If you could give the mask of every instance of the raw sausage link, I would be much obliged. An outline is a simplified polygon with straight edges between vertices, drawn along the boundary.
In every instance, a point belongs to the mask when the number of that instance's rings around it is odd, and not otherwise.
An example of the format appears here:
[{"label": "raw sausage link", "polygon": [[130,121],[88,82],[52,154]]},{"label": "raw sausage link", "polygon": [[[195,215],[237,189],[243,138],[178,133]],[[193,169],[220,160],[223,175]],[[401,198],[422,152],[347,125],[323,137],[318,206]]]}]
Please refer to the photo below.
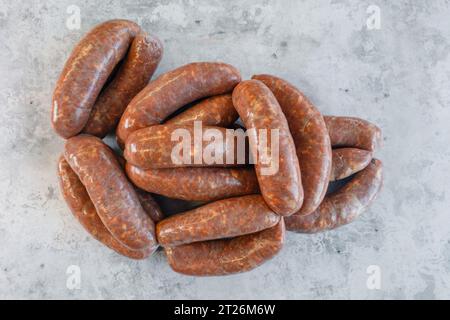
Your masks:
[{"label": "raw sausage link", "polygon": [[164,216],[157,202],[156,202],[151,194],[145,191],[138,188],[135,188],[136,193],[138,197],[140,203],[142,207],[146,213],[151,219],[152,221],[156,223],[163,220]]},{"label": "raw sausage link", "polygon": [[382,145],[382,132],[377,126],[365,120],[353,117],[345,117],[325,116],[324,118],[330,137],[332,147],[350,147],[362,149],[369,151],[374,152]]},{"label": "raw sausage link", "polygon": [[136,96],[127,107],[119,123],[117,130],[117,138],[119,145],[123,146],[129,134],[139,129],[158,124],[165,120],[171,114],[181,107],[196,100],[209,96],[221,94],[229,92],[238,84],[241,79],[239,71],[230,65],[222,63],[203,62],[201,63],[193,63],[186,65],[162,75],[153,81]]},{"label": "raw sausage link", "polygon": [[98,138],[87,135],[80,135],[66,140],[64,156],[85,187],[99,215],[105,226],[115,238],[131,249],[136,250],[151,247],[155,250],[157,246],[153,221],[145,214],[134,189],[123,172],[113,152]]},{"label": "raw sausage link", "polygon": [[185,168],[163,169],[155,169],[145,170],[127,163],[126,168],[126,172],[131,181],[137,186],[145,191],[166,196],[170,198],[191,201],[213,201],[238,196],[259,193],[259,188],[255,173],[253,168]]},{"label": "raw sausage link", "polygon": [[[279,158],[274,155],[269,157],[269,164],[262,164],[260,155],[254,158],[256,162],[255,167],[262,194],[269,207],[277,213],[284,216],[288,216],[298,211],[302,205],[303,197],[303,192],[299,164],[295,149],[294,141],[289,130],[287,121],[275,97],[268,87],[261,82],[256,80],[248,80],[240,83],[233,92],[233,103],[239,114],[247,130],[256,129],[256,135],[259,136],[262,130],[261,129],[265,130],[268,142],[267,146],[269,150],[278,142],[279,148]],[[252,150],[252,154],[257,154],[257,150],[266,147],[260,143],[258,137],[250,135],[250,147]],[[271,141],[271,136],[274,129],[279,131],[279,141]],[[273,172],[264,172],[264,170],[270,170],[270,168],[278,168]]]},{"label": "raw sausage link", "polygon": [[115,67],[124,57],[133,39],[140,30],[139,26],[133,22],[125,20],[111,20],[97,26],[84,37],[75,48],[67,61],[58,81],[53,95],[52,106],[52,124],[56,132],[65,139],[77,134],[83,129],[87,122],[93,106],[101,90]]},{"label": "raw sausage link", "polygon": [[[173,199],[180,199],[188,201],[204,201],[208,202],[233,197],[251,194],[256,194],[260,192],[255,172],[253,168],[185,168],[163,169],[154,169],[144,170],[128,163],[126,166],[126,172],[131,181],[140,188],[152,193],[160,194]],[[341,175],[345,172],[349,176],[365,168],[371,159],[371,153],[366,151],[352,148],[350,152],[347,152],[342,149],[337,149],[333,150],[333,159],[340,159],[333,161],[331,178],[335,180],[346,178]]]},{"label": "raw sausage link", "polygon": [[250,195],[217,201],[189,211],[168,218],[157,224],[157,239],[161,246],[176,246],[189,243],[210,240],[234,237],[257,232],[275,226],[280,220],[280,216],[274,213],[265,203],[263,199],[260,195]]},{"label": "raw sausage link", "polygon": [[[125,146],[124,155],[125,159],[130,163],[143,169],[171,168],[180,167],[230,166],[234,166],[238,164],[237,159],[237,138],[234,137],[227,140],[227,129],[219,127],[202,126],[201,130],[195,131],[194,126],[190,125],[181,126],[177,125],[157,125],[134,131],[128,138]],[[222,143],[215,140],[205,139],[208,135],[214,132],[222,138]],[[185,154],[178,149],[179,145],[184,147],[185,138],[190,149],[190,154]],[[243,148],[242,152],[243,156],[240,164],[245,164],[247,157],[245,142],[244,139]],[[200,135],[200,146],[195,145],[195,134]],[[180,136],[172,136],[176,132],[183,133],[182,140],[177,140]],[[172,159],[172,152],[176,155],[176,159]],[[175,137],[177,141],[171,141]],[[203,157],[208,155],[207,160]]]},{"label": "raw sausage link", "polygon": [[222,95],[214,96],[203,100],[185,111],[165,122],[165,124],[175,124],[180,125],[193,124],[194,121],[201,121],[204,126],[230,127],[239,117],[233,105],[231,94],[224,94]]},{"label": "raw sausage link", "polygon": [[142,250],[131,250],[114,238],[104,225],[99,217],[95,208],[84,186],[75,173],[70,167],[66,160],[61,156],[58,163],[58,175],[62,194],[73,214],[84,228],[97,240],[101,242],[111,249],[122,255],[126,256],[133,259],[144,259],[153,253],[153,247],[148,247]]},{"label": "raw sausage link", "polygon": [[332,159],[330,139],[328,133],[324,120],[321,114],[302,92],[285,80],[269,75],[256,75],[251,78],[261,81],[273,92],[279,103],[285,115],[288,122],[290,131],[293,137],[300,166],[304,193],[304,199],[302,209],[296,214],[303,215],[307,215],[314,211],[320,204],[325,196],[328,185]]},{"label": "raw sausage link", "polygon": [[117,74],[109,85],[103,89],[94,105],[88,121],[82,132],[103,138],[115,128],[126,107],[130,102],[148,83],[156,69],[162,57],[163,49],[161,42],[157,37],[149,35],[145,33],[140,33],[136,37],[131,45],[127,55]]},{"label": "raw sausage link", "polygon": [[286,224],[287,230],[303,233],[314,233],[334,229],[338,227],[349,223],[353,221],[367,208],[378,193],[382,185],[382,164],[380,160],[373,159],[369,165],[362,171],[356,174],[354,178],[346,185],[334,194],[326,196],[323,202],[316,211],[307,216],[299,216],[297,215],[286,218]]},{"label": "raw sausage link", "polygon": [[188,244],[175,247],[166,247],[165,250],[169,264],[174,271],[187,275],[202,276],[216,276],[244,272],[252,270],[273,257],[280,251],[284,243],[285,229],[283,218],[279,223],[273,227],[259,232],[230,239],[215,240]]},{"label": "raw sausage link", "polygon": [[343,179],[348,177],[364,169],[370,162],[372,158],[372,152],[360,149],[354,148],[339,148],[337,149],[333,149],[332,154],[332,171],[330,175],[330,181],[334,181]]},{"label": "raw sausage link", "polygon": [[[155,223],[160,221],[164,219],[164,215],[158,203],[156,202],[151,194],[133,185],[140,202],[144,210],[147,214]],[[126,164],[126,160],[122,156],[115,154],[117,160],[123,171],[125,171]]]}]

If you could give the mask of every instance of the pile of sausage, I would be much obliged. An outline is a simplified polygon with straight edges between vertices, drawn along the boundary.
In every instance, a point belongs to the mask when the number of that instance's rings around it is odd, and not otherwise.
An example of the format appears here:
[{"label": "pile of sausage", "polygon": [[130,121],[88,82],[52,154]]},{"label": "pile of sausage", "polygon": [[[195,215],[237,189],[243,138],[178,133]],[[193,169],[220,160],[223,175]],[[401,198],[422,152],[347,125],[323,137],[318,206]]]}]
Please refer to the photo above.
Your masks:
[{"label": "pile of sausage", "polygon": [[[171,268],[177,272],[190,275],[224,275],[251,270],[276,255],[283,246],[285,230],[303,233],[313,233],[333,229],[355,220],[377,195],[382,184],[382,163],[372,157],[382,141],[380,128],[359,118],[323,116],[297,88],[283,79],[269,75],[254,75],[251,80],[242,80],[238,70],[231,65],[215,62],[190,63],[150,80],[162,57],[163,49],[159,38],[146,34],[136,23],[125,20],[111,20],[97,26],[80,41],[66,63],[55,89],[52,104],[52,124],[56,133],[67,140],[58,164],[58,171],[62,193],[73,214],[92,236],[118,253],[133,259],[144,259],[153,254],[159,246],[163,247]],[[279,135],[278,170],[273,174],[264,174],[266,164],[257,162],[253,165],[176,164],[171,161],[171,132],[178,127],[192,132],[195,121],[201,121],[204,130],[214,128],[221,132],[229,128],[278,130]],[[174,199],[203,202],[203,206],[166,218],[150,193]],[[123,151],[124,159],[101,140],[111,131],[115,131],[118,144]],[[327,194],[329,182],[351,177],[341,189]],[[261,141],[250,135],[250,152],[256,152]]]}]

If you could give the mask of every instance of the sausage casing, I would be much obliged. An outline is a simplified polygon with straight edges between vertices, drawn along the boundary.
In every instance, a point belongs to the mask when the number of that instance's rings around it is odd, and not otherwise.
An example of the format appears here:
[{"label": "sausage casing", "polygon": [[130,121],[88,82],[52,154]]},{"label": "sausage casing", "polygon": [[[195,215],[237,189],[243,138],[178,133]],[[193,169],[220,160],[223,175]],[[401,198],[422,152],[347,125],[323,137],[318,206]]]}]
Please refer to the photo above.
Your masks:
[{"label": "sausage casing", "polygon": [[138,188],[135,188],[136,193],[138,197],[140,203],[142,207],[146,213],[151,219],[152,221],[156,223],[164,219],[164,216],[160,208],[158,203],[156,202],[151,194],[145,191]]},{"label": "sausage casing", "polygon": [[52,102],[52,125],[56,132],[64,138],[69,138],[81,132],[88,120],[93,106],[101,90],[117,64],[122,60],[135,36],[140,31],[140,27],[133,22],[125,20],[111,20],[97,26],[82,39],[75,48],[67,61],[56,85]]},{"label": "sausage casing", "polygon": [[[134,187],[135,191],[144,210],[147,214],[155,223],[160,221],[164,219],[164,215],[158,203],[154,199],[150,193],[135,186]],[[126,160],[122,156],[115,154],[117,160],[119,164],[123,171],[125,171],[126,165]]]},{"label": "sausage casing", "polygon": [[[128,138],[125,146],[124,155],[125,159],[130,163],[143,169],[206,166],[234,166],[240,164],[246,164],[247,155],[246,151],[247,149],[244,135],[241,152],[242,154],[240,161],[237,157],[238,146],[238,138],[234,136],[227,138],[227,130],[233,131],[234,130],[218,127],[206,126],[202,126],[197,130],[195,126],[189,125],[182,126],[178,125],[157,125],[138,130],[132,133]],[[196,135],[200,138],[199,144],[196,143]]]},{"label": "sausage casing", "polygon": [[112,236],[112,234],[108,231],[99,217],[95,208],[84,186],[75,173],[70,167],[62,155],[58,162],[58,174],[60,186],[63,196],[67,203],[73,214],[84,228],[97,240],[101,242],[111,249],[122,255],[126,256],[133,259],[143,259],[152,254],[154,250],[151,246],[141,250],[132,250],[124,245]]},{"label": "sausage casing", "polygon": [[[128,163],[126,166],[126,172],[131,181],[140,188],[149,192],[158,194],[175,199],[180,199],[188,201],[203,201],[208,202],[227,198],[260,193],[257,178],[253,167],[225,168],[184,168],[162,169],[152,169],[144,170]],[[369,151],[352,148],[340,148],[332,151],[333,157],[333,163],[330,177],[330,181],[343,179],[358,172],[366,167],[370,162],[372,155]]]},{"label": "sausage casing", "polygon": [[250,195],[247,196],[231,198],[210,203],[200,207],[168,218],[162,221],[157,224],[157,238],[160,245],[165,246],[176,246],[189,243],[210,240],[234,237],[257,232],[275,226],[280,220],[280,216],[274,213],[267,205],[261,195]]},{"label": "sausage casing", "polygon": [[231,94],[223,94],[207,98],[198,103],[174,117],[164,123],[167,124],[174,124],[181,125],[192,124],[196,121],[200,121],[205,126],[213,126],[224,127],[226,128],[232,125],[239,117],[236,110],[233,105]]},{"label": "sausage casing", "polygon": [[364,169],[370,162],[372,158],[372,152],[360,149],[354,148],[339,148],[337,149],[333,149],[332,154],[332,163],[333,161],[332,170],[330,176],[330,181],[334,181],[343,179],[348,177]]},{"label": "sausage casing", "polygon": [[121,116],[130,102],[148,83],[156,69],[162,57],[163,51],[163,47],[160,41],[157,37],[141,32],[134,39],[126,57],[117,74],[112,80],[110,84],[103,89],[93,107],[88,121],[82,132],[103,138],[115,128]]},{"label": "sausage casing", "polygon": [[178,109],[187,104],[199,99],[210,96],[222,94],[229,92],[239,83],[241,77],[237,69],[228,64],[209,62],[201,62],[186,65],[166,73],[149,83],[130,103],[122,116],[117,129],[117,138],[119,145],[124,145],[127,138],[133,131],[160,123]]},{"label": "sausage casing", "polygon": [[88,135],[79,135],[66,140],[64,156],[71,167],[79,177],[105,226],[115,238],[128,247],[134,250],[157,246],[155,235],[154,223],[144,211],[133,187],[123,172],[112,150],[99,139]]},{"label": "sausage casing", "polygon": [[372,152],[375,152],[382,144],[382,132],[377,126],[365,120],[358,118],[350,117],[323,116],[329,133],[332,147],[350,147],[362,149]]},{"label": "sausage casing", "polygon": [[382,162],[374,158],[369,165],[363,170],[356,174],[354,178],[346,185],[335,193],[330,195],[327,195],[322,203],[316,211],[307,216],[302,216],[294,215],[285,219],[287,230],[302,233],[314,233],[334,229],[338,227],[349,223],[353,221],[367,208],[378,193],[382,185],[383,176],[382,175]]},{"label": "sausage casing", "polygon": [[165,250],[169,264],[174,271],[187,275],[202,276],[215,276],[224,275],[248,271],[257,267],[277,254],[281,249],[284,243],[285,229],[283,218],[277,225],[271,228],[256,233],[229,239],[214,240],[194,243],[173,247],[166,247]]},{"label": "sausage casing", "polygon": [[[303,197],[303,192],[299,164],[293,139],[289,130],[288,124],[279,104],[270,89],[261,82],[256,80],[248,80],[240,83],[234,90],[232,95],[233,103],[241,118],[247,130],[254,130],[255,134],[249,136],[250,148],[255,156],[255,168],[262,195],[271,209],[280,215],[288,216],[298,211],[302,205]],[[266,164],[262,164],[262,158],[260,152],[264,147],[268,151],[278,143],[278,155],[268,155]],[[261,143],[259,137],[261,133],[266,133],[266,147]],[[278,130],[278,140],[272,140],[272,134]],[[270,172],[272,168],[276,168],[275,172]]]},{"label": "sausage casing", "polygon": [[126,172],[130,180],[137,186],[145,191],[166,196],[170,198],[191,201],[213,201],[231,197],[260,193],[257,179],[253,168],[242,167],[236,168],[184,168],[162,169],[153,169],[145,170],[127,163],[126,168]]},{"label": "sausage casing", "polygon": [[269,75],[256,75],[251,78],[261,81],[273,92],[279,103],[285,115],[288,122],[290,131],[293,137],[300,166],[304,193],[303,205],[300,211],[296,214],[303,215],[307,215],[314,211],[320,204],[325,196],[329,181],[329,177],[332,164],[331,147],[329,135],[322,115],[303,93],[290,83],[277,77]]}]

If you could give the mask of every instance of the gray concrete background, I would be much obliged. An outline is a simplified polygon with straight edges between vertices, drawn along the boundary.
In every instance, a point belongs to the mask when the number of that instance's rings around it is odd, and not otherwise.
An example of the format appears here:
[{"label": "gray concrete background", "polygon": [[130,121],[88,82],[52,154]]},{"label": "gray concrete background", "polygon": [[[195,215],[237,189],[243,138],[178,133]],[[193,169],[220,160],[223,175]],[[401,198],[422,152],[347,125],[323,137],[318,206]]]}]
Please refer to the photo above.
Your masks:
[{"label": "gray concrete background", "polygon": [[[0,104],[1,108],[0,145],[0,298],[143,298],[148,299],[171,298],[262,298],[266,299],[305,298],[321,299],[376,298],[450,298],[450,201],[448,192],[450,151],[449,143],[450,131],[450,1],[332,1],[193,1],[0,1]],[[71,215],[59,192],[56,174],[56,161],[64,143],[50,128],[50,104],[53,87],[66,58],[75,44],[85,32],[98,23],[111,18],[125,18],[137,21],[148,31],[157,34],[164,42],[166,52],[157,74],[192,61],[219,60],[234,64],[247,78],[256,73],[274,73],[298,85],[325,114],[358,116],[374,122],[384,130],[385,146],[377,155],[385,163],[385,186],[381,195],[360,220],[336,231],[315,235],[288,234],[285,248],[276,258],[252,272],[220,278],[196,278],[179,275],[171,271],[161,252],[142,262],[130,261],[105,248],[89,237]],[[77,5],[81,10],[81,30],[69,30],[66,26],[68,5]],[[369,290],[366,285],[369,265],[379,265],[382,279],[380,290]],[[368,30],[366,23],[369,5],[379,5],[381,16],[381,30]],[[81,289],[67,289],[67,267],[77,264],[81,271]]]}]

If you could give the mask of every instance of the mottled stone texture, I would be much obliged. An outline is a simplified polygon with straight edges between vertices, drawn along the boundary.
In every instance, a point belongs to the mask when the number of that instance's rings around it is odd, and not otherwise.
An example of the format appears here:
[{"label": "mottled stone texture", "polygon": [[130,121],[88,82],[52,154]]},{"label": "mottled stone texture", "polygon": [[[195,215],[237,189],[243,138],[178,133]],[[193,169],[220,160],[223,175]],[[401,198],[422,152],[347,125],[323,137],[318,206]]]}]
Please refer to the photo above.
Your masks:
[{"label": "mottled stone texture", "polygon": [[[0,105],[2,110],[0,132],[0,204],[0,298],[279,298],[395,298],[450,298],[450,233],[449,220],[450,102],[450,4],[445,1],[386,1],[327,0],[319,1],[195,1],[68,1],[0,1]],[[161,250],[148,260],[136,262],[120,256],[89,237],[70,212],[59,192],[56,165],[64,143],[52,130],[50,122],[51,98],[55,83],[67,58],[77,41],[96,24],[112,18],[130,19],[139,23],[145,31],[158,36],[164,42],[165,54],[155,76],[192,61],[223,61],[237,67],[246,80],[253,74],[268,73],[282,77],[298,87],[323,114],[361,117],[373,122],[383,130],[384,147],[374,155],[383,161],[385,181],[383,189],[373,204],[356,222],[333,231],[314,235],[287,233],[284,248],[275,258],[251,272],[226,277],[196,278],[175,274],[169,267]],[[67,8],[76,3],[81,10],[81,30],[69,30],[66,26]],[[369,30],[366,25],[368,7],[373,4],[380,6],[381,30]],[[72,265],[80,266],[81,285],[79,290],[68,290],[66,269]],[[366,285],[371,265],[379,265],[381,273],[381,290],[369,290]]]}]

